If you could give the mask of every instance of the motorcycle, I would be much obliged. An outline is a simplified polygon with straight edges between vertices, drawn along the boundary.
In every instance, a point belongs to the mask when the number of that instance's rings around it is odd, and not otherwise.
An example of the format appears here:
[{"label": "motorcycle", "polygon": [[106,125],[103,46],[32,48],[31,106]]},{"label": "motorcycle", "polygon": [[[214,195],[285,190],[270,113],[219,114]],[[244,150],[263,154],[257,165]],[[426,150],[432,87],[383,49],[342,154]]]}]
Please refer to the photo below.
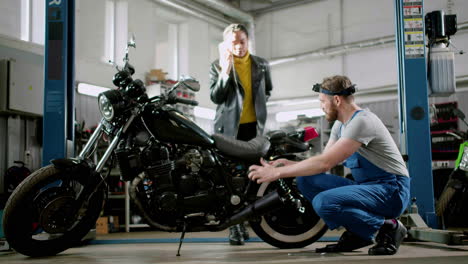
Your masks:
[{"label": "motorcycle", "polygon": [[[131,198],[147,224],[158,230],[182,233],[178,255],[185,232],[210,231],[219,231],[248,220],[254,232],[264,241],[278,248],[295,248],[307,246],[316,241],[327,231],[327,226],[315,213],[310,203],[300,194],[293,179],[260,184],[251,181],[247,178],[249,165],[259,164],[260,159],[296,158],[295,153],[305,152],[310,148],[305,141],[314,131],[306,129],[290,133],[282,131],[272,131],[266,136],[257,137],[248,142],[240,141],[218,134],[210,135],[172,106],[177,103],[197,106],[197,101],[177,97],[176,88],[184,87],[195,92],[201,87],[195,79],[187,77],[180,79],[168,92],[149,98],[142,80],[132,79],[135,69],[129,62],[129,48],[136,46],[133,39],[127,45],[124,60],[125,64],[122,68],[118,67],[113,79],[116,88],[101,93],[97,98],[102,119],[77,157],[51,160],[51,164],[34,172],[17,187],[6,204],[3,219],[5,237],[12,248],[25,255],[35,257],[55,255],[77,244],[93,228],[107,198],[108,189],[107,178],[116,162],[122,180],[130,183],[129,191]],[[108,140],[108,147],[95,164],[92,157],[103,138]]]},{"label": "motorcycle", "polygon": [[[451,132],[447,132],[447,134],[461,141],[459,148],[457,159],[455,160],[455,164],[454,168],[448,177],[447,182],[443,190],[436,203],[436,215],[441,217],[442,223],[444,223],[444,214],[451,203],[456,193],[465,194],[465,196],[468,189],[468,131],[464,132],[460,131],[455,131]],[[452,113],[468,126],[468,124],[465,120],[465,115],[460,109],[454,108]],[[453,208],[457,208],[454,205]]]}]

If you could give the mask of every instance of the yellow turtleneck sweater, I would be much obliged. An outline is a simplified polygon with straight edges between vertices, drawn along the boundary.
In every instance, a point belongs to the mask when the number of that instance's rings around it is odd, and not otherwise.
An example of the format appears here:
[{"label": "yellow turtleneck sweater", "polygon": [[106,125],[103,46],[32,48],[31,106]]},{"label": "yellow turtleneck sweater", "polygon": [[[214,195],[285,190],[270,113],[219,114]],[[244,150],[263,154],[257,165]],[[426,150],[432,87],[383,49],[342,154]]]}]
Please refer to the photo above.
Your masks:
[{"label": "yellow turtleneck sweater", "polygon": [[243,110],[240,117],[240,124],[256,122],[256,115],[255,110],[252,93],[252,73],[251,64],[252,64],[249,52],[243,57],[234,57],[234,66],[243,88],[244,88],[244,93]]}]

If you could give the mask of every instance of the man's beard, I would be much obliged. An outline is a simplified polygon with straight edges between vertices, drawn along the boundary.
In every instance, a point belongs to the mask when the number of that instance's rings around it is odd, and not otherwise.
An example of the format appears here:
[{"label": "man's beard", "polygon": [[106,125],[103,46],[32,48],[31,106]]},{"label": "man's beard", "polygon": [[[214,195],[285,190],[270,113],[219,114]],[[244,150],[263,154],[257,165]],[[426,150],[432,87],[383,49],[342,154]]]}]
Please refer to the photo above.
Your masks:
[{"label": "man's beard", "polygon": [[325,118],[326,116],[327,121],[332,122],[336,121],[337,120],[338,112],[335,106],[334,106],[327,112]]}]

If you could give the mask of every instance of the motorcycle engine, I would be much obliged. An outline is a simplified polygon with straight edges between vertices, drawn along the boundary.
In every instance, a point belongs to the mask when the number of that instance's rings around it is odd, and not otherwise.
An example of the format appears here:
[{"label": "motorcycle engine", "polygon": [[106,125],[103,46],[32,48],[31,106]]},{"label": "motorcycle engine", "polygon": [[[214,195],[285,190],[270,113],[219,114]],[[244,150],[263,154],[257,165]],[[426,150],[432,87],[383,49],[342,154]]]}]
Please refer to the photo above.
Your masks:
[{"label": "motorcycle engine", "polygon": [[218,199],[215,191],[213,179],[215,161],[213,156],[206,150],[201,150],[194,148],[189,149],[175,148],[169,146],[155,145],[144,150],[141,155],[141,161],[145,168],[146,176],[139,189],[146,194],[139,199],[145,199],[149,208],[158,219],[158,222],[166,222],[163,224],[173,224],[181,215],[210,211]]}]

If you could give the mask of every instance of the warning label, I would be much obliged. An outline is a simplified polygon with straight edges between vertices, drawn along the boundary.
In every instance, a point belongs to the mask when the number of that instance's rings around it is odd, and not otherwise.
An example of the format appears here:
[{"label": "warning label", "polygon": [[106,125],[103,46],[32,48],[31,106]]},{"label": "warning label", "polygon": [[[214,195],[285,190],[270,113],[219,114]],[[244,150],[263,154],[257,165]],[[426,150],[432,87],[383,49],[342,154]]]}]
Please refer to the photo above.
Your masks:
[{"label": "warning label", "polygon": [[405,17],[410,16],[418,16],[422,15],[422,6],[420,5],[418,6],[404,6],[404,15]]},{"label": "warning label", "polygon": [[424,57],[424,29],[423,10],[422,1],[408,0],[403,0],[403,9],[404,31],[405,50],[405,54],[406,58],[419,58]]},{"label": "warning label", "polygon": [[421,42],[423,45],[424,37],[423,31],[407,31],[409,32],[404,32],[405,36],[405,43],[410,44],[408,43],[412,42],[416,43]]},{"label": "warning label", "polygon": [[405,31],[421,31],[423,28],[423,22],[422,18],[414,18],[406,19],[405,17],[404,21],[404,25]]}]

